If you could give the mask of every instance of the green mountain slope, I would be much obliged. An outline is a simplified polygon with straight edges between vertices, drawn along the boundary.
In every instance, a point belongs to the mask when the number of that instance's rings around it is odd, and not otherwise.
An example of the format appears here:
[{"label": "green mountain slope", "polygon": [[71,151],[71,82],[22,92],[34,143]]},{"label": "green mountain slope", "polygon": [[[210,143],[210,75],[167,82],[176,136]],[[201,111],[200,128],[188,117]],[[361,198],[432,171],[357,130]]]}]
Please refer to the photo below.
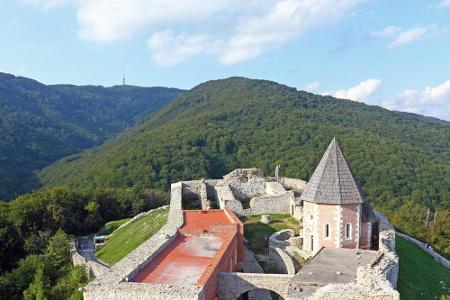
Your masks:
[{"label": "green mountain slope", "polygon": [[333,136],[337,137],[349,162],[373,205],[380,209],[392,209],[398,207],[406,197],[433,207],[438,206],[450,209],[450,123],[420,116],[390,111],[356,102],[315,95],[271,82],[241,78],[231,78],[204,83],[184,94],[148,120],[101,146],[78,155],[62,159],[39,173],[40,178],[46,186],[65,185],[75,187],[150,187],[168,190],[170,183],[180,180],[211,177],[216,178],[237,167],[258,167],[270,174],[278,163],[283,175],[308,179]]},{"label": "green mountain slope", "polygon": [[105,139],[113,137],[126,128],[133,125],[153,111],[165,105],[182,91],[177,89],[161,88],[145,88],[129,86],[120,86],[108,88],[97,86],[77,86],[65,85],[47,86],[30,79],[18,77],[0,72],[0,200],[10,198],[31,189],[37,185],[33,171],[39,169],[64,156],[76,153],[82,150],[102,143]]}]

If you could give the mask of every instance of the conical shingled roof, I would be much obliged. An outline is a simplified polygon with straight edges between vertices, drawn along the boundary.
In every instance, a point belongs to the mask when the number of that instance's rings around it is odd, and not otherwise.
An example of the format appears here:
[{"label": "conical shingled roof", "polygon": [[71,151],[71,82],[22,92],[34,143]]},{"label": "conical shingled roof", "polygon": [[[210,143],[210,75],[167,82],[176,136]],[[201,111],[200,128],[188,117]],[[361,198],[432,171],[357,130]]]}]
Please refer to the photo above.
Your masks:
[{"label": "conical shingled roof", "polygon": [[343,154],[335,138],[332,141],[329,145],[300,198],[302,200],[318,204],[347,204],[366,203],[363,197],[358,184],[354,178]]}]

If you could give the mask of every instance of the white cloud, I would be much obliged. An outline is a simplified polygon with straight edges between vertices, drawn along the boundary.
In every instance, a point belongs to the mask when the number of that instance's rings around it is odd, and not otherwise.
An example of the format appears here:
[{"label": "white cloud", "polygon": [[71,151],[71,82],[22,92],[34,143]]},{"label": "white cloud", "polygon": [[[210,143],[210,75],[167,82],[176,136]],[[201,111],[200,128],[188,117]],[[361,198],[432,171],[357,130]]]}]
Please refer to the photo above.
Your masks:
[{"label": "white cloud", "polygon": [[252,4],[241,4],[236,0],[217,0],[213,1],[197,0],[170,1],[164,0],[80,0],[77,15],[78,22],[80,27],[79,35],[82,39],[98,41],[113,41],[131,38],[141,33],[152,33],[160,31],[188,25],[200,25],[208,19],[219,18],[223,15],[231,14],[235,11],[235,7],[239,9],[246,10]]},{"label": "white cloud", "polygon": [[320,82],[319,81],[315,81],[305,85],[304,88],[304,90],[309,91],[313,91],[317,90],[320,86]]},{"label": "white cloud", "polygon": [[401,32],[400,31],[398,35],[388,46],[389,48],[393,48],[397,47],[422,39],[431,33],[429,29],[421,27],[416,27]]},{"label": "white cloud", "polygon": [[390,49],[395,48],[417,41],[425,40],[442,34],[447,33],[448,30],[440,31],[437,29],[436,25],[432,25],[425,27],[421,26],[417,26],[410,28],[402,30],[402,28],[390,25],[380,31],[372,32],[371,35],[373,37],[382,38],[386,38],[390,40],[387,46]]},{"label": "white cloud", "polygon": [[359,83],[359,84],[347,90],[340,90],[334,93],[334,97],[359,101],[367,100],[369,96],[371,96],[378,88],[383,81],[379,79],[369,79]]},{"label": "white cloud", "polygon": [[440,1],[439,6],[444,7],[450,7],[450,0],[441,0],[441,3]]},{"label": "white cloud", "polygon": [[46,9],[49,9],[57,7],[62,7],[74,1],[72,0],[18,0],[21,2],[25,4],[29,4],[37,6],[40,6]]},{"label": "white cloud", "polygon": [[381,30],[382,31],[373,32],[370,34],[374,37],[391,37],[396,35],[400,30],[400,28],[392,25],[390,25]]},{"label": "white cloud", "polygon": [[220,61],[224,64],[234,64],[255,57],[268,50],[283,44],[309,30],[318,26],[336,21],[357,4],[363,2],[359,0],[344,0],[340,1],[332,0],[279,0],[269,7],[262,13],[247,17],[236,24],[234,31],[227,43],[228,45],[224,52],[220,55]]},{"label": "white cloud", "polygon": [[421,91],[408,89],[402,92],[396,97],[386,99],[380,102],[380,105],[386,108],[396,110],[410,112],[439,118],[447,120],[450,120],[450,80],[448,80],[436,86],[427,86]]},{"label": "white cloud", "polygon": [[[253,58],[269,50],[280,46],[308,31],[320,26],[331,24],[348,14],[356,5],[368,0],[250,0],[246,1],[236,0],[188,0],[178,1],[156,0],[74,0],[79,28],[78,36],[84,40],[102,42],[114,42],[142,35],[150,37],[148,43],[152,58],[158,63],[165,65],[172,65],[187,59],[192,55],[205,54],[213,55],[224,65],[239,63]],[[49,6],[65,3],[72,0],[19,0]],[[177,45],[185,48],[179,51],[169,49],[169,45]],[[168,50],[174,55],[169,58]],[[215,47],[220,43],[220,48]]]},{"label": "white cloud", "polygon": [[220,42],[212,39],[207,35],[190,35],[183,33],[175,36],[172,31],[164,31],[153,34],[148,41],[148,46],[152,53],[153,60],[157,63],[164,66],[169,66],[177,64],[192,56],[213,51]]}]

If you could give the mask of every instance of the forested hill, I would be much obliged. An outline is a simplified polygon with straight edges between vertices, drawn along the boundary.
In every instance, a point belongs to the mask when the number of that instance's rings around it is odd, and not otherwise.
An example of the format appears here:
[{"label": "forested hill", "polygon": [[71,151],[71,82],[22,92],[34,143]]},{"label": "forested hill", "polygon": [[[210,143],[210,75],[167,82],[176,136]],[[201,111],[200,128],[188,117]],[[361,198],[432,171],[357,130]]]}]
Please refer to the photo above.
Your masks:
[{"label": "forested hill", "polygon": [[450,209],[450,123],[430,118],[391,111],[357,102],[316,95],[268,81],[238,78],[205,82],[182,95],[150,119],[100,147],[59,161],[42,171],[39,176],[46,186],[65,185],[73,187],[148,187],[168,190],[171,182],[199,178],[217,178],[237,167],[259,167],[268,174],[280,163],[282,175],[308,179],[333,136],[337,137],[354,172],[361,182],[364,190],[375,207],[390,210],[399,207],[406,198],[429,206]]},{"label": "forested hill", "polygon": [[4,200],[30,190],[38,185],[33,171],[39,169],[60,158],[99,144],[116,135],[127,127],[131,126],[166,104],[183,91],[177,89],[156,87],[152,88],[145,88],[130,86],[118,86],[114,87],[59,85],[47,86],[33,80],[4,73],[0,73],[0,200]]}]

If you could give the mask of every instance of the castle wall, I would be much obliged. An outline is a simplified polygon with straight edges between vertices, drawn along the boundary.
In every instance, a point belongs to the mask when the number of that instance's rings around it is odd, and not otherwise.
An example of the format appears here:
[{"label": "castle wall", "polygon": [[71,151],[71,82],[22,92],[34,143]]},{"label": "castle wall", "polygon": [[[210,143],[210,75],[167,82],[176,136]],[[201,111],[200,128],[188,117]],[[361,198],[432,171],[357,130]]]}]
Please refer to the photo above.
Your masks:
[{"label": "castle wall", "polygon": [[[340,212],[338,205],[320,205],[314,204],[317,211],[315,220],[317,231],[316,244],[319,246],[314,250],[317,251],[323,247],[330,247],[335,248],[340,247],[338,243],[340,234],[338,225],[339,221],[338,213]],[[328,237],[326,237],[326,225],[329,225],[329,233]]]},{"label": "castle wall", "polygon": [[[342,248],[357,248],[359,241],[360,210],[361,204],[348,204],[346,205],[340,205],[341,209],[341,224],[340,228],[341,236],[340,240]],[[348,238],[346,235],[346,228],[347,224],[350,224],[350,235]]]},{"label": "castle wall", "polygon": [[361,227],[360,232],[361,230],[359,245],[360,248],[365,249],[370,249],[371,245],[372,225],[372,223],[368,222],[361,222]]},{"label": "castle wall", "polygon": [[307,182],[303,180],[295,178],[281,177],[280,176],[279,181],[286,189],[291,190],[303,191],[305,188],[307,184]]},{"label": "castle wall", "polygon": [[[216,264],[209,273],[205,272],[202,277],[197,284],[204,284],[204,291],[205,299],[209,299],[211,300],[215,299],[218,292],[218,287],[219,283],[218,274],[221,272],[232,272],[236,271],[237,265],[240,261],[238,261],[238,256],[239,240],[238,235],[234,235],[236,236],[227,244],[222,246],[222,248],[217,255],[217,261],[213,263]],[[206,282],[202,282],[202,278],[207,278]]]},{"label": "castle wall", "polygon": [[290,214],[290,208],[291,198],[293,198],[293,192],[288,192],[281,195],[263,196],[252,198],[250,201],[250,211],[245,214],[250,215],[273,214]]},{"label": "castle wall", "polygon": [[317,242],[315,243],[313,242],[311,237],[313,237],[317,236],[317,228],[315,222],[315,205],[309,202],[304,202],[303,213],[303,246],[303,250],[307,252],[310,252],[315,249],[312,249],[314,244],[316,244],[314,247],[317,247]]}]

